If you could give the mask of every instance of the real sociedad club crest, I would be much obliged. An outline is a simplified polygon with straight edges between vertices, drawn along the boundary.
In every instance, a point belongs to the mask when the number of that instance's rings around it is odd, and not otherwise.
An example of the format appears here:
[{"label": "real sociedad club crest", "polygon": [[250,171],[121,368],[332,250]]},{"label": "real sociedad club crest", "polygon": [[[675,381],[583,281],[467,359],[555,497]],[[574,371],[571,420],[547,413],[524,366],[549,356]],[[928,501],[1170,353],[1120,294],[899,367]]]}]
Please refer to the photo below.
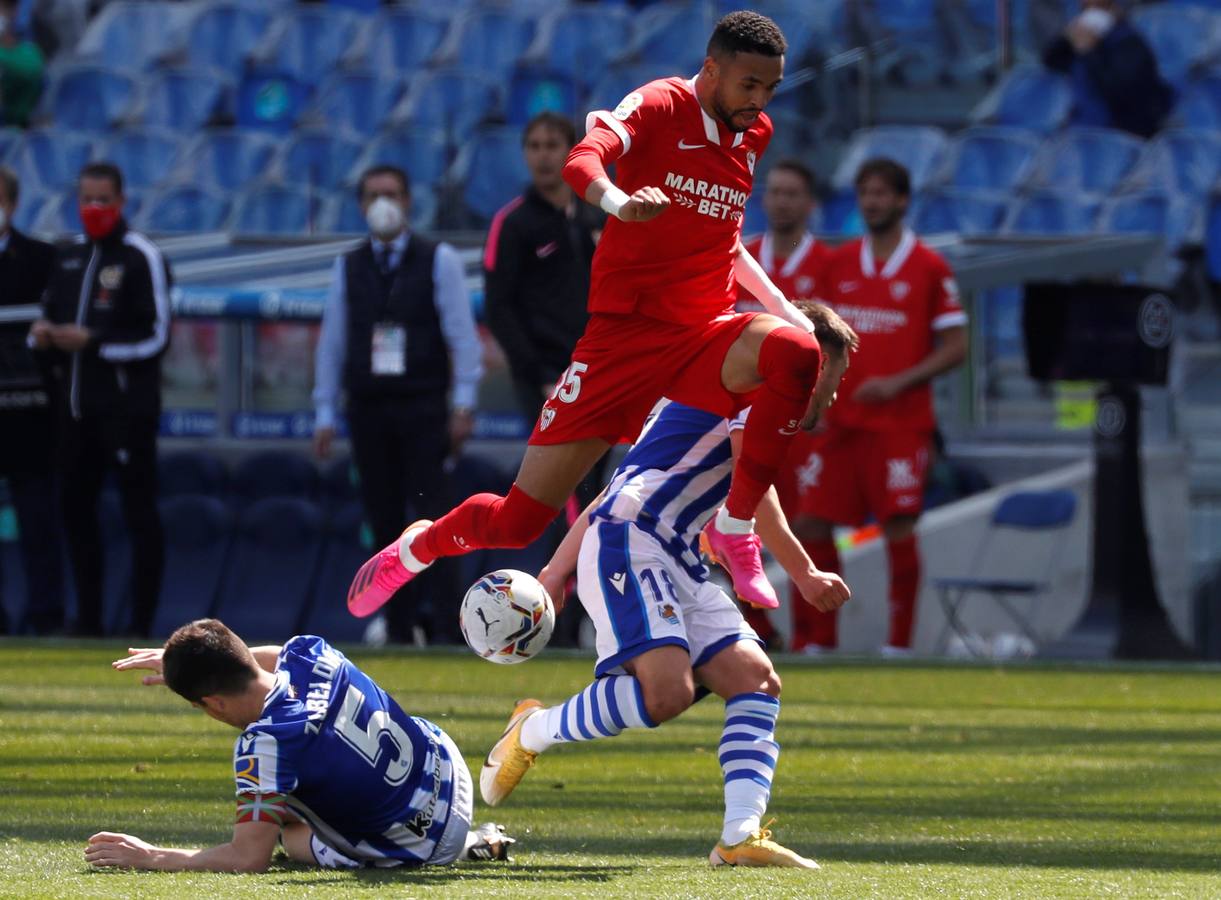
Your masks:
[{"label": "real sociedad club crest", "polygon": [[746,160],[749,171],[752,176],[754,174],[757,157],[755,151],[751,150],[746,153]]}]

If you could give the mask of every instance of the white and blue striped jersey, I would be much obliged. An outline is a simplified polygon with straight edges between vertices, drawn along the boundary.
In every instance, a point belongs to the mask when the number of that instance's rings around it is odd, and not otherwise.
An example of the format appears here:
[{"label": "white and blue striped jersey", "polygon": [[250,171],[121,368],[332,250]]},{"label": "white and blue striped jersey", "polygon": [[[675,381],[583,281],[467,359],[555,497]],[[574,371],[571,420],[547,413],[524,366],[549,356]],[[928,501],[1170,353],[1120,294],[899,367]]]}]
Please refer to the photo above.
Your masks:
[{"label": "white and blue striped jersey", "polygon": [[265,703],[262,717],[239,736],[234,753],[236,786],[240,801],[243,794],[285,794],[288,807],[307,822],[320,840],[349,857],[376,864],[421,863],[428,861],[445,829],[453,795],[452,762],[440,739],[441,730],[427,720],[407,715],[389,695],[342,654],[320,637],[304,635],[290,638],[279,655],[275,671],[276,683]]},{"label": "white and blue striped jersey", "polygon": [[726,499],[733,470],[730,433],[742,427],[747,411],[732,420],[664,399],[653,408],[637,440],[614,473],[603,498],[592,514],[596,518],[631,522],[656,537],[698,580],[708,576],[702,563],[698,543],[700,533]]}]

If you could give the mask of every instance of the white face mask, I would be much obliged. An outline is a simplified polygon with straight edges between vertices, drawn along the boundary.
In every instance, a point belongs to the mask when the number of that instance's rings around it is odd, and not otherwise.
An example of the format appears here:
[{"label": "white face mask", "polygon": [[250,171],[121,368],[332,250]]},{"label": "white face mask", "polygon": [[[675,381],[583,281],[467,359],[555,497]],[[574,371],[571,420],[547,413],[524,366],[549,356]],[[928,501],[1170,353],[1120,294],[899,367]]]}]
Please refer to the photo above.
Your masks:
[{"label": "white face mask", "polygon": [[1113,13],[1099,8],[1091,8],[1082,12],[1079,17],[1080,24],[1094,34],[1100,36],[1107,34],[1115,24],[1115,17]]},{"label": "white face mask", "polygon": [[398,203],[386,197],[378,197],[370,205],[366,214],[366,220],[373,235],[380,238],[390,238],[396,236],[402,229],[405,223],[405,217],[403,209]]}]

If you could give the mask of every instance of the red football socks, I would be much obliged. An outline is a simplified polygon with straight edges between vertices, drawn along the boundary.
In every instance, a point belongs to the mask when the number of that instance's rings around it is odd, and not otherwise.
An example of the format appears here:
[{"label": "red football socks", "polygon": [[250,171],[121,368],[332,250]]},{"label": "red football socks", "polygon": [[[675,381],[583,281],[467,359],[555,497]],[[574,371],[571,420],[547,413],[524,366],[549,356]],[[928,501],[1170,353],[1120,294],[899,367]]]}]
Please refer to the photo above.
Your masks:
[{"label": "red football socks", "polygon": [[775,481],[808,403],[818,375],[820,354],[818,344],[813,335],[791,326],[773,330],[763,341],[759,351],[758,371],[765,383],[756,393],[744,431],[742,453],[736,464],[726,505],[727,513],[735,519],[750,520],[765,492]]},{"label": "red football socks", "polygon": [[921,572],[921,565],[916,537],[912,535],[906,539],[886,542],[890,573],[890,629],[888,643],[891,647],[907,648],[911,645],[914,623],[914,617]]},{"label": "red football socks", "polygon": [[461,555],[482,548],[516,548],[525,547],[541,536],[550,523],[560,512],[532,498],[514,484],[505,498],[489,493],[473,495],[413,539],[410,550],[421,563],[428,564],[440,557]]},{"label": "red football socks", "polygon": [[[838,642],[837,628],[838,611],[824,612],[807,603],[794,584],[792,588],[793,632],[793,650],[798,652],[808,645],[813,644],[826,648],[836,647]],[[838,550],[833,540],[820,541],[804,541],[803,546],[816,568],[825,572],[842,573]]]}]

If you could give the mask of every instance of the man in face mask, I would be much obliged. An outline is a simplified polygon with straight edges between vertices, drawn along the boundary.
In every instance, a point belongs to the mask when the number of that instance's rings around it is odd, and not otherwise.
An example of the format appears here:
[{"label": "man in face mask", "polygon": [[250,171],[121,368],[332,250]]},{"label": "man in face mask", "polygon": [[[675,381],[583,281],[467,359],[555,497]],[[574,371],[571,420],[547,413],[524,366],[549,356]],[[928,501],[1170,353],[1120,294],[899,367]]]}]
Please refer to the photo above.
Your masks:
[{"label": "man in face mask", "polygon": [[[170,272],[162,253],[147,237],[129,228],[123,217],[123,178],[119,169],[111,163],[99,162],[87,164],[80,173],[78,195],[85,236],[61,251],[46,297],[43,317],[30,327],[30,345],[44,353],[55,385],[59,448],[56,456],[61,479],[64,522],[78,595],[78,632],[89,636],[113,631],[148,634],[156,608],[164,563],[162,527],[157,507],[157,437],[161,407],[161,358],[168,344],[170,328]],[[98,524],[97,503],[107,472],[115,474],[124,518],[130,535],[132,550],[131,609],[123,609],[118,620],[103,622],[103,545]]]},{"label": "man in face mask", "polygon": [[[370,237],[335,262],[316,355],[315,384],[315,450],[322,459],[330,455],[336,435],[341,390],[346,393],[346,418],[366,516],[376,542],[388,542],[398,534],[409,507],[416,518],[440,513],[447,507],[445,458],[457,455],[472,431],[477,389],[482,372],[482,348],[476,332],[461,259],[451,245],[434,243],[409,230],[410,185],[407,173],[394,166],[375,166],[363,174],[356,189],[370,229]],[[404,589],[387,609],[385,623],[375,622],[367,637],[377,643],[387,634],[395,641],[409,641],[417,624],[435,641],[457,641],[457,612],[454,604],[427,606],[441,598],[459,598],[455,567],[442,567],[436,577]]]}]

